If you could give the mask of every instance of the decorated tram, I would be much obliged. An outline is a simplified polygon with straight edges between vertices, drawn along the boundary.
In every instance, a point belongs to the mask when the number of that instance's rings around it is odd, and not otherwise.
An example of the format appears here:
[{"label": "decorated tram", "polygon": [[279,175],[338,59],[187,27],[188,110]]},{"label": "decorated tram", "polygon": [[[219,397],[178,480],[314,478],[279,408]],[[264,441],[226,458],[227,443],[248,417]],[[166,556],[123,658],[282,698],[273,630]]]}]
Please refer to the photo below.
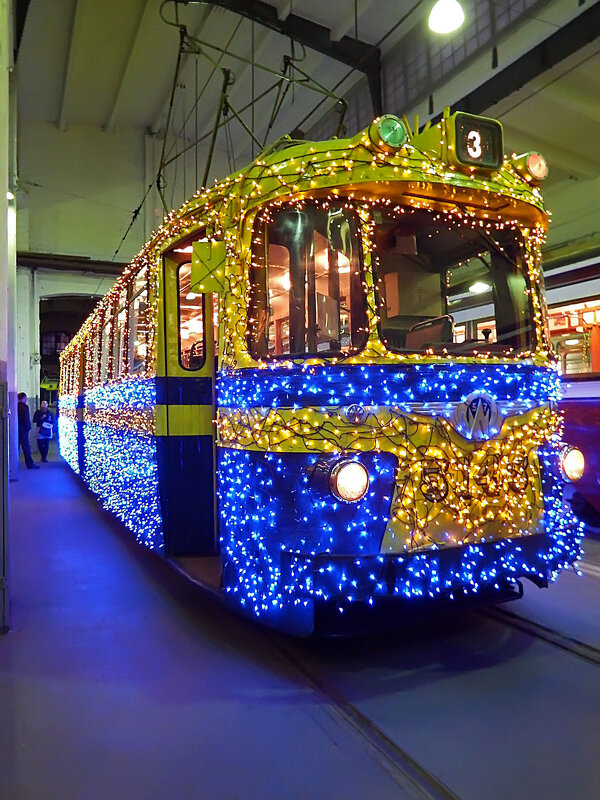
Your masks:
[{"label": "decorated tram", "polygon": [[412,131],[406,119],[386,114],[352,138],[315,142],[281,139],[244,169],[203,190],[167,218],[62,353],[59,410],[60,451],[71,467],[140,541],[237,610],[296,635],[364,629],[381,618],[408,619],[451,603],[494,602],[521,595],[523,577],[543,587],[580,556],[581,528],[564,499],[565,487],[583,473],[582,454],[562,441],[558,377],[548,334],[539,255],[548,221],[539,187],[548,169],[539,153],[505,156],[500,122],[448,110],[439,124]]}]

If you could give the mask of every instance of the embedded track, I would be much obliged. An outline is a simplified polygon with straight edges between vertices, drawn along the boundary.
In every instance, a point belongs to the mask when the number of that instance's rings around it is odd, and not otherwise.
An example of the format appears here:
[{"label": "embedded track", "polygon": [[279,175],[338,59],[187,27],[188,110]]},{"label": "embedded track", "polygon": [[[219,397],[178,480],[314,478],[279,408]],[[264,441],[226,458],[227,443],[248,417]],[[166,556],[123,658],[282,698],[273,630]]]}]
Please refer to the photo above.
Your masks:
[{"label": "embedded track", "polygon": [[[436,676],[426,655],[420,668],[410,654],[413,649],[420,651],[422,642],[428,648],[429,636],[409,638],[400,652],[409,654],[406,660],[396,657],[396,643],[389,648],[394,655],[389,659],[359,659],[360,667],[349,680],[344,661],[336,659],[333,673],[327,658],[323,659],[321,650],[315,652],[276,634],[268,633],[269,639],[295,671],[327,704],[333,717],[360,736],[381,767],[398,783],[399,796],[421,800],[425,798],[448,800],[477,796],[479,781],[488,780],[485,775],[476,776],[474,787],[470,779],[457,781],[457,773],[442,766],[439,759],[413,745],[416,724],[410,696],[422,677],[423,683]],[[493,695],[488,694],[490,686],[504,697],[505,691],[498,688],[512,682],[528,684],[529,676],[539,675],[533,682],[544,681],[550,663],[559,663],[551,653],[562,653],[578,660],[582,667],[560,667],[571,676],[574,670],[578,673],[590,666],[600,666],[600,648],[554,628],[551,616],[550,625],[540,624],[500,605],[474,610],[473,622],[478,618],[488,624],[501,626],[506,632],[506,636],[496,634],[499,652],[505,651],[504,659],[496,661],[493,647],[488,661],[475,645],[472,649],[473,655],[465,662],[460,661],[460,654],[449,659],[444,665],[444,675],[448,677],[453,690],[459,685],[458,693],[467,709],[473,696],[486,701],[484,706],[472,705],[476,728],[482,726],[481,720],[499,718],[502,712],[489,710],[494,707]],[[427,706],[430,721],[420,726],[434,732],[440,727],[435,708],[441,715],[450,714],[458,698],[442,689],[435,699],[444,698],[440,704],[428,697]],[[537,673],[531,670],[531,663],[522,671],[511,666],[522,655],[531,652],[525,643],[538,641],[543,649],[531,657],[544,659],[544,666],[536,666]],[[501,678],[499,684],[494,676],[475,688],[468,675],[477,676],[479,668],[506,671],[507,679]],[[522,726],[526,727],[539,713],[539,699],[532,699],[530,714],[525,704]],[[488,642],[485,631],[492,629],[458,625],[457,631],[466,631],[467,638],[474,632]],[[589,577],[600,578],[600,566],[582,561],[580,567]],[[374,704],[368,700],[378,693],[380,686],[386,687],[380,697],[386,697],[389,688],[389,702]],[[470,760],[480,749],[476,736],[471,742]],[[457,742],[469,741],[457,727]],[[494,786],[495,796],[504,794],[500,788]],[[511,630],[515,636],[524,636],[522,640],[511,638]],[[434,631],[433,641],[440,635],[439,629]],[[404,678],[409,689],[399,685]],[[550,660],[543,656],[544,644]],[[550,686],[555,678],[551,668]],[[570,676],[565,686],[572,688]],[[375,673],[369,672],[376,663]],[[444,781],[451,782],[452,790]],[[510,691],[506,696],[511,703]]]},{"label": "embedded track", "polygon": [[302,677],[327,703],[332,713],[364,739],[366,745],[373,753],[376,759],[398,784],[403,800],[460,800],[459,796],[454,793],[438,778],[418,763],[391,739],[371,720],[329,683],[319,676],[289,647],[278,636],[267,634],[274,646]]},{"label": "embedded track", "polygon": [[544,641],[585,661],[600,666],[600,649],[557,631],[502,608],[490,608],[480,612],[480,613],[503,624],[527,634],[537,639]]}]

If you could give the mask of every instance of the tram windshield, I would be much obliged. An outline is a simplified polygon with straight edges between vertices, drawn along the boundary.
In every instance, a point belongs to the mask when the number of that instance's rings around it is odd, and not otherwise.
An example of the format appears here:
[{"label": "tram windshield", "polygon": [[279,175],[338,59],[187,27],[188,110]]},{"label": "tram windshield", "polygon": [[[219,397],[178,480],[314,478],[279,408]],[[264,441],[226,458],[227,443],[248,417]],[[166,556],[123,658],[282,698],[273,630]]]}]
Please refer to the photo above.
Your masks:
[{"label": "tram windshield", "polygon": [[254,229],[250,283],[249,324],[249,348],[254,357],[289,355],[334,355],[362,348],[367,340],[366,299],[362,276],[362,265],[358,215],[352,207],[341,202],[286,206],[277,210],[265,209],[257,219]]},{"label": "tram windshield", "polygon": [[392,351],[417,352],[429,349],[468,354],[481,350],[508,354],[532,349],[535,341],[531,297],[526,276],[522,245],[516,229],[496,226],[425,211],[386,208],[374,210],[377,282],[381,338]]}]

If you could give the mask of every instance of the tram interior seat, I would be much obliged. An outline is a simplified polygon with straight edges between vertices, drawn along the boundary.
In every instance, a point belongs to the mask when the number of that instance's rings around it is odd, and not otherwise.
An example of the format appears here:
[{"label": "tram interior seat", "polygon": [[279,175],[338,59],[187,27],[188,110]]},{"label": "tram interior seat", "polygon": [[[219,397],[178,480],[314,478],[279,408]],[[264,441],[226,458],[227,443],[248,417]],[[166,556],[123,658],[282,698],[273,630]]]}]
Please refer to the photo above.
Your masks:
[{"label": "tram interior seat", "polygon": [[440,315],[440,316],[424,320],[413,325],[409,330],[406,336],[406,347],[409,349],[425,349],[429,347],[434,347],[440,344],[448,344],[453,342],[453,318],[449,315]]},{"label": "tram interior seat", "polygon": [[414,315],[395,315],[397,316],[387,317],[385,324],[385,331],[384,333],[386,342],[394,349],[405,349],[406,336],[409,330],[413,325],[423,321],[423,317]]},{"label": "tram interior seat", "polygon": [[453,318],[449,315],[444,315],[433,317],[427,317],[412,315],[399,315],[386,320],[385,338],[388,344],[395,349],[420,350],[452,344],[453,339]]}]

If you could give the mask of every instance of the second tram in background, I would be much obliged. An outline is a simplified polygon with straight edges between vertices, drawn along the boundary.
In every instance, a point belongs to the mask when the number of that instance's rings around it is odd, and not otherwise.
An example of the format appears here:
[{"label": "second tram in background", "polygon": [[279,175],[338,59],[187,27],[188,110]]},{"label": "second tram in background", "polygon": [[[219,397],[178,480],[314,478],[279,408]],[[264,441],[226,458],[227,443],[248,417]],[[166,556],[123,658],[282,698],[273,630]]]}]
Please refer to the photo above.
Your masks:
[{"label": "second tram in background", "polygon": [[280,140],[245,169],[204,190],[167,219],[73,339],[61,357],[60,452],[85,482],[142,542],[235,608],[268,624],[299,635],[365,628],[386,609],[398,620],[450,603],[491,602],[518,596],[524,576],[543,587],[579,557],[581,529],[564,498],[565,485],[581,476],[582,452],[563,443],[558,411],[559,380],[547,330],[539,251],[548,220],[537,184],[545,177],[546,164],[536,152],[507,159],[499,122],[461,113],[445,114],[439,124],[412,133],[405,122],[388,114],[352,138],[322,142]]},{"label": "second tram in background", "polygon": [[588,530],[600,529],[600,260],[596,257],[573,262],[565,261],[564,256],[561,260],[544,262],[544,269],[548,307],[548,324],[551,343],[557,355],[561,376],[562,391],[559,407],[564,418],[564,438],[584,452],[586,468],[582,478],[565,490],[576,516],[586,523]]}]

